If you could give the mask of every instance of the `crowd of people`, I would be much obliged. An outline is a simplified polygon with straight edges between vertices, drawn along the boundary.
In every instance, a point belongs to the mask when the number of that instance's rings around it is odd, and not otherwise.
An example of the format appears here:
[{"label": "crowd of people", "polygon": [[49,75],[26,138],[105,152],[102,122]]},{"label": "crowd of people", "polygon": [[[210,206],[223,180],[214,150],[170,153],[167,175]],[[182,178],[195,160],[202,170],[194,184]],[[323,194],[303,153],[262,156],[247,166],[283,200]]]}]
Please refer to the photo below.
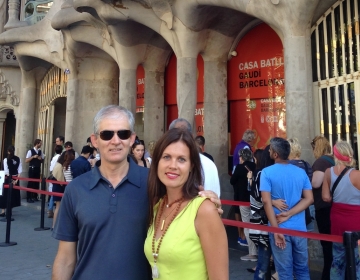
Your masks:
[{"label": "crowd of people", "polygon": [[[301,231],[312,231],[314,217],[320,233],[328,234],[341,235],[346,231],[360,231],[360,172],[354,168],[356,164],[353,151],[350,144],[345,141],[338,141],[333,148],[333,152],[327,139],[322,136],[315,137],[311,142],[315,159],[312,166],[307,162],[301,159],[301,146],[297,138],[285,139],[275,137],[270,140],[270,144],[263,150],[259,149],[252,153],[251,148],[253,139],[251,131],[246,131],[242,140],[238,145],[238,156],[230,182],[234,188],[234,200],[246,202],[250,200],[250,223]],[[238,242],[244,246],[249,246],[249,255],[242,257],[244,261],[257,261],[257,265],[247,270],[254,273],[254,279],[310,279],[308,261],[308,248],[306,238],[292,236],[250,229],[248,236],[245,229],[246,244],[239,230]],[[338,280],[345,279],[345,270],[346,266],[345,249],[343,244],[321,241],[324,258],[324,263],[321,280]],[[357,276],[360,280],[360,263],[359,252],[356,247],[355,251]],[[241,221],[248,222],[248,212],[243,212],[244,206],[240,206]],[[311,216],[310,207],[315,207],[315,217]],[[276,269],[276,273],[272,275],[272,268]]]},{"label": "crowd of people", "polygon": [[[132,113],[120,106],[111,105],[101,109],[94,118],[93,132],[79,155],[73,148],[73,144],[60,136],[56,138],[54,153],[50,163],[49,190],[58,193],[64,193],[64,197],[50,196],[48,214],[53,220],[53,237],[60,241],[53,268],[53,279],[229,279],[228,243],[226,232],[221,220],[220,186],[218,173],[212,156],[205,152],[205,138],[201,136],[193,137],[191,124],[185,119],[176,119],[170,124],[169,129],[159,140],[150,142],[146,150],[145,142],[136,136],[134,129],[134,119]],[[297,138],[285,139],[274,136],[265,148],[252,151],[255,138],[254,131],[246,130],[241,141],[235,148],[232,175],[230,181],[234,188],[234,200],[250,203],[250,206],[234,207],[236,219],[244,222],[301,231],[313,231],[314,218],[320,233],[341,235],[346,231],[360,231],[360,171],[354,169],[355,162],[351,145],[344,141],[338,141],[332,149],[327,139],[322,136],[315,137],[311,143],[315,159],[313,166],[301,158],[301,146]],[[238,228],[238,242],[242,246],[248,246],[248,253],[240,259],[257,263],[248,270],[254,273],[254,279],[310,279],[308,261],[308,244],[306,238],[245,228]],[[321,279],[345,279],[345,249],[343,244],[321,241],[325,261]],[[42,141],[36,138],[33,148],[28,151],[25,160],[29,165],[29,178],[40,178],[41,165],[46,158],[41,149]],[[22,173],[21,159],[15,155],[15,148],[10,146],[3,167],[9,179]],[[12,207],[20,206],[20,191],[13,190]],[[27,202],[32,203],[38,199],[36,194],[27,192]],[[5,195],[0,200],[1,216],[5,215]],[[357,272],[360,276],[359,251],[355,250]],[[38,183],[28,182],[28,188],[38,188]],[[311,214],[311,207],[315,207],[315,218]]]}]

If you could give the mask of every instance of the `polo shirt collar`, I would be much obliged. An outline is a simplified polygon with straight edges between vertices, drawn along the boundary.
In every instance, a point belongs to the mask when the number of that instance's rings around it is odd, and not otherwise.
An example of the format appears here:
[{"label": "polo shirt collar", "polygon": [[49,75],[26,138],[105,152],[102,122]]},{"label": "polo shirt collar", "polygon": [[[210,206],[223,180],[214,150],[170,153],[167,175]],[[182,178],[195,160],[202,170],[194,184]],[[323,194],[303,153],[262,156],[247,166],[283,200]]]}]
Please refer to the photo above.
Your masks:
[{"label": "polo shirt collar", "polygon": [[[133,160],[128,157],[127,156],[127,160],[129,163],[129,169],[127,174],[123,180],[121,181],[120,185],[124,183],[126,180],[134,186],[140,188],[140,176],[138,176],[138,168],[142,168],[136,164]],[[92,178],[90,181],[89,188],[91,189],[95,188],[98,184],[100,180],[104,180],[105,179],[101,174],[99,168],[96,166],[93,167],[91,173]]]}]

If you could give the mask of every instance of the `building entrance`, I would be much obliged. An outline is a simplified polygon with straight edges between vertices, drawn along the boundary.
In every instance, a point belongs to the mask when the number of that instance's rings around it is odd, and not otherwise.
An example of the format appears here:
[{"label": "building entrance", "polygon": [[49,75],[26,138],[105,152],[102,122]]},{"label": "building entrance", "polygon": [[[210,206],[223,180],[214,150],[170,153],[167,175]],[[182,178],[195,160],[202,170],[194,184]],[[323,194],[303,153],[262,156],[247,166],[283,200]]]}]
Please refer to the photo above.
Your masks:
[{"label": "building entrance", "polygon": [[45,76],[41,84],[40,91],[40,96],[39,107],[40,109],[38,121],[38,135],[37,137],[43,141],[42,149],[46,156],[46,159],[43,165],[43,170],[42,174],[46,174],[48,173],[50,161],[53,154],[55,138],[59,135],[64,135],[65,130],[66,108],[66,98],[67,76],[59,67],[53,66]]}]

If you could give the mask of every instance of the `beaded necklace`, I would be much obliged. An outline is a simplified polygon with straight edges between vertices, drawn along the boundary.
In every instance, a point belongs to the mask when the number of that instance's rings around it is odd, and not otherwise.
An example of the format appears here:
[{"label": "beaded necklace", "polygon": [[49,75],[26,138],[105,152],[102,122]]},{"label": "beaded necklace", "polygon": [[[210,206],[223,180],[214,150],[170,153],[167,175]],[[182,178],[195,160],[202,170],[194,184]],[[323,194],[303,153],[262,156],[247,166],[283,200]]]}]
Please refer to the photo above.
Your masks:
[{"label": "beaded necklace", "polygon": [[169,208],[174,204],[182,200],[184,198],[182,197],[176,200],[171,203],[168,203],[168,199],[167,195],[165,195],[164,202],[166,203],[166,207]]},{"label": "beaded necklace", "polygon": [[[183,196],[180,200],[177,200],[177,205],[175,209],[176,209],[172,217],[167,226],[166,226],[159,239],[157,248],[155,250],[155,243],[156,233],[160,225],[161,216],[162,216],[166,202],[167,197],[165,197],[165,198],[161,204],[156,218],[153,237],[152,238],[152,253],[154,260],[154,264],[152,268],[152,277],[155,278],[159,278],[159,271],[156,264],[158,259],[159,251],[162,241],[170,225],[177,215],[179,211],[181,205],[184,200]],[[163,228],[165,220],[169,215],[163,220],[161,230],[162,232]]]}]

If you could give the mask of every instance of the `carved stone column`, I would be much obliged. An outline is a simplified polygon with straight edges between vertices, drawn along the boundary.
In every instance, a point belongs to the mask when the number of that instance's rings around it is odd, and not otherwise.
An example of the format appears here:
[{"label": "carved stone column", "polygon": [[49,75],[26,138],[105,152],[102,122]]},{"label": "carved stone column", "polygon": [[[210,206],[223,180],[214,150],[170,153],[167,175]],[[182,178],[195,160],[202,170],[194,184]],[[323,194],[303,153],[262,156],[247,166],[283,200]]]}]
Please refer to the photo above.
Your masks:
[{"label": "carved stone column", "polygon": [[6,6],[7,8],[6,1],[4,0],[0,0],[0,35],[3,31],[4,33],[4,26],[6,22],[5,23],[6,17]]},{"label": "carved stone column", "polygon": [[121,67],[120,66],[119,88],[119,105],[124,107],[131,111],[134,115],[135,117],[136,111],[136,68],[134,69],[125,69]]},{"label": "carved stone column", "polygon": [[9,9],[8,11],[9,17],[8,21],[4,27],[5,30],[9,30],[10,29],[25,26],[29,25],[27,23],[27,22],[19,20],[20,0],[9,0],[8,5],[9,5]]},{"label": "carved stone column", "polygon": [[178,114],[179,118],[186,118],[194,128],[194,114],[196,106],[197,98],[197,57],[181,57],[177,59],[177,98]]}]

